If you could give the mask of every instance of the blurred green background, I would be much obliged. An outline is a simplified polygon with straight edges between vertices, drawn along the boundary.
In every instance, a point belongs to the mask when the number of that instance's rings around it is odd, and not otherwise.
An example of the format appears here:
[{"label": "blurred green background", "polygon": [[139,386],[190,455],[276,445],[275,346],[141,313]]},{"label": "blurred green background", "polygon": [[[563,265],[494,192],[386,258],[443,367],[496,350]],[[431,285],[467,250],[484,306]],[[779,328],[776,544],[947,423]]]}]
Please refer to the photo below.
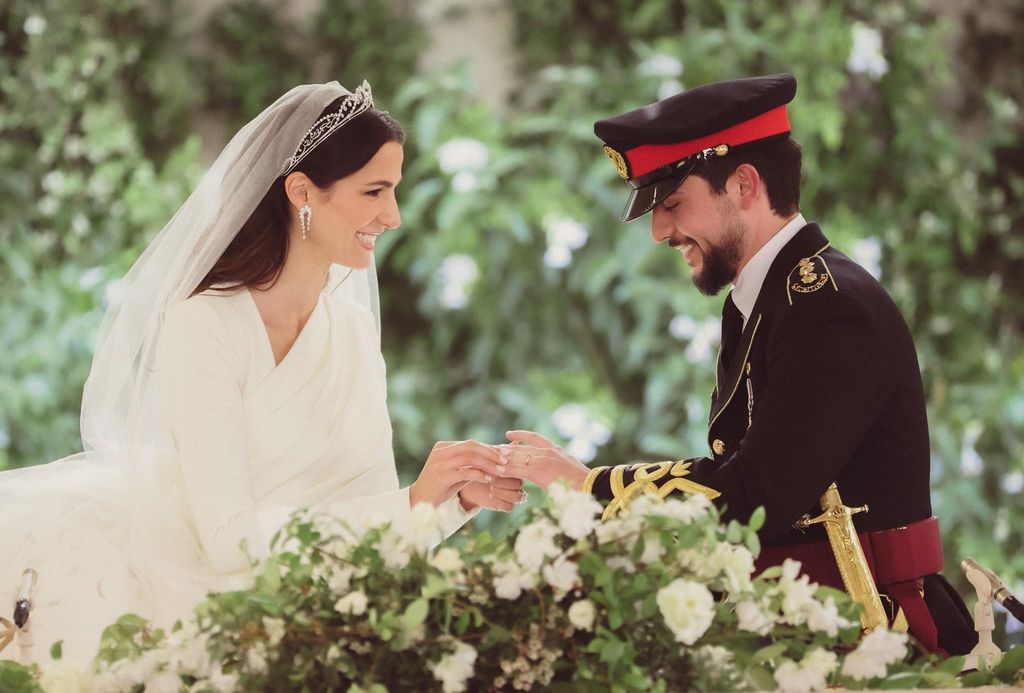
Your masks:
[{"label": "blurred green background", "polygon": [[800,86],[791,110],[795,137],[804,148],[803,214],[821,223],[834,244],[874,271],[899,304],[916,337],[929,402],[934,504],[945,533],[947,572],[968,595],[957,561],[971,555],[1024,592],[1024,355],[1024,115],[1024,8],[1015,1],[945,2],[710,0],[488,0],[483,26],[500,18],[506,74],[481,77],[470,62],[445,66],[430,58],[461,40],[446,27],[483,6],[469,1],[309,0],[300,12],[270,1],[0,0],[0,469],[43,463],[79,450],[78,411],[98,323],[119,278],[186,196],[204,168],[235,129],[296,83],[337,79],[350,86],[369,78],[379,105],[397,115],[409,132],[400,230],[385,235],[377,250],[396,454],[403,478],[411,481],[434,440],[471,437],[498,443],[510,427],[546,432],[585,460],[601,464],[703,455],[721,299],[698,296],[678,256],[650,243],[646,219],[627,226],[617,220],[627,193],[591,132],[593,121],[703,82],[783,71],[795,73]]}]

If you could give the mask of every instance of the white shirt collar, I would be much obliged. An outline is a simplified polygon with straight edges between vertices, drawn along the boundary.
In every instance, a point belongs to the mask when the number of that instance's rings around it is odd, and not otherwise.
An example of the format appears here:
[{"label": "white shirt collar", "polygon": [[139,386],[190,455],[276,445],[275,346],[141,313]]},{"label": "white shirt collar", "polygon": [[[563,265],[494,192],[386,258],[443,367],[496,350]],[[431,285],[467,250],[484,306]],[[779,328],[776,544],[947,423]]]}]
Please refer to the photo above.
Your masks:
[{"label": "white shirt collar", "polygon": [[743,316],[745,326],[759,294],[766,275],[778,253],[807,223],[800,212],[794,217],[763,245],[748,262],[740,273],[731,294],[735,304]]}]

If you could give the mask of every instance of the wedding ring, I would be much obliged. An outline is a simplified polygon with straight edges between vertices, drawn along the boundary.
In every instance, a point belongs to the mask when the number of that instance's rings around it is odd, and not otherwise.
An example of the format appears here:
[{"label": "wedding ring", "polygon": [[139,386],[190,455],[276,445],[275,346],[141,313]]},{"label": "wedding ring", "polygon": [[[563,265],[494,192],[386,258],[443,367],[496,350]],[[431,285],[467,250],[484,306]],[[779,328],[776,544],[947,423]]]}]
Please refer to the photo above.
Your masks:
[{"label": "wedding ring", "polygon": [[532,453],[528,453],[527,456],[525,463],[524,462],[525,466],[530,466],[532,458]]},{"label": "wedding ring", "polygon": [[528,496],[526,490],[520,489],[520,498],[516,501],[516,505],[527,502]]}]

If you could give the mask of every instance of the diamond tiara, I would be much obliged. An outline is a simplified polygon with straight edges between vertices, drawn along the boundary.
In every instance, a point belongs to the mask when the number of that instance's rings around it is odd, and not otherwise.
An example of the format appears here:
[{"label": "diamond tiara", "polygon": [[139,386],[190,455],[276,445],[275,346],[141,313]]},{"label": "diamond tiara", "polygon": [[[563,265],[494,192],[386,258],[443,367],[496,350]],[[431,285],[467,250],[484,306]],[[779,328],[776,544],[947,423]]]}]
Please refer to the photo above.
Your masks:
[{"label": "diamond tiara", "polygon": [[334,132],[342,127],[353,118],[374,106],[370,85],[365,79],[358,88],[341,103],[338,111],[324,116],[317,120],[303,138],[293,156],[285,160],[283,175],[290,173],[309,153],[323,142]]}]

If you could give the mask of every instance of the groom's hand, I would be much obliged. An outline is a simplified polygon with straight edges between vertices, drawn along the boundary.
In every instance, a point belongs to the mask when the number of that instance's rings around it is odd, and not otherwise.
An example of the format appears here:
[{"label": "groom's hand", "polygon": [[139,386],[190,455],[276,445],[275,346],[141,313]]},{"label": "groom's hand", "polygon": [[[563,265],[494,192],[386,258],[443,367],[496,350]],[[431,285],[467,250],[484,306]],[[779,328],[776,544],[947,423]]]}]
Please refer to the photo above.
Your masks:
[{"label": "groom's hand", "polygon": [[558,480],[568,483],[572,489],[581,490],[589,468],[542,435],[531,431],[515,430],[506,433],[507,439],[513,444],[505,447],[509,462],[507,466],[506,474],[530,481],[547,490],[550,484]]}]

